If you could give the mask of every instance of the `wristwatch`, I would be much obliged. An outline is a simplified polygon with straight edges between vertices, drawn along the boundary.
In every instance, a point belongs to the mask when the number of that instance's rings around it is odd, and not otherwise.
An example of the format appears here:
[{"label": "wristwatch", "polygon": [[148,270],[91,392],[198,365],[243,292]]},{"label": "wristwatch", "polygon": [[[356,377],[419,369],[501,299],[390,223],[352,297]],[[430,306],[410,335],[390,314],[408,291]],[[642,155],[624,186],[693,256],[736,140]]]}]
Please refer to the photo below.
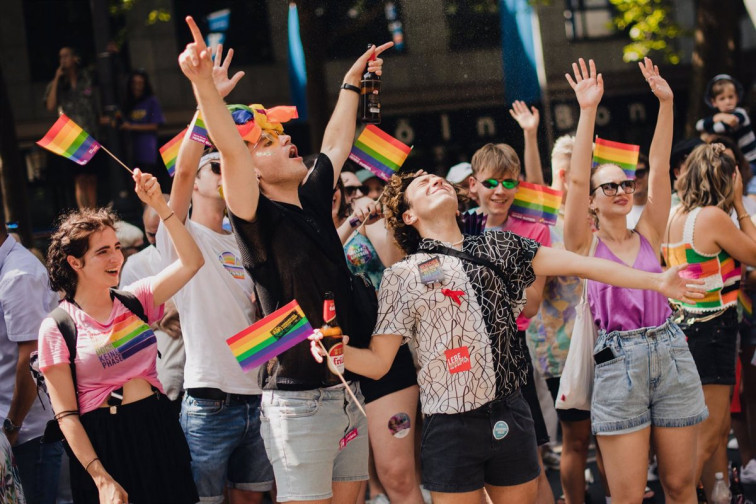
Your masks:
[{"label": "wristwatch", "polygon": [[3,429],[6,434],[11,434],[20,430],[21,426],[20,425],[16,425],[8,418],[6,418],[3,423]]}]

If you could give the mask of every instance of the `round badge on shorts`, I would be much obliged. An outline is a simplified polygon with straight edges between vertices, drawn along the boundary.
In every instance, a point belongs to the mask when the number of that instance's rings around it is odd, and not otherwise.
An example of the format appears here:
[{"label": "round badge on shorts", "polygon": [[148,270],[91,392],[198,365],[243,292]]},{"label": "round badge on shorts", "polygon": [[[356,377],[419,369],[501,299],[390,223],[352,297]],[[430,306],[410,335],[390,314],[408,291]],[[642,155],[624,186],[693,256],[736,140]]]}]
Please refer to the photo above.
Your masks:
[{"label": "round badge on shorts", "polygon": [[496,440],[500,440],[507,436],[509,432],[509,428],[508,424],[504,421],[499,421],[494,424],[493,430],[493,436]]}]

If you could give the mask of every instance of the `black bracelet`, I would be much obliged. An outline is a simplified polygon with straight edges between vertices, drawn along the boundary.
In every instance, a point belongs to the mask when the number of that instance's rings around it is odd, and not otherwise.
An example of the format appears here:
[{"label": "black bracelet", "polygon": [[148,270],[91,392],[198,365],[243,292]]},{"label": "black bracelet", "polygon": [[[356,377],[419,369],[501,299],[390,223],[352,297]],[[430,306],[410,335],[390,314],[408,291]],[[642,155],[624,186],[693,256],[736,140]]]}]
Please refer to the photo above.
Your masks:
[{"label": "black bracelet", "polygon": [[360,94],[361,92],[359,87],[352,85],[348,83],[343,83],[340,88],[341,89],[352,91],[357,93]]}]

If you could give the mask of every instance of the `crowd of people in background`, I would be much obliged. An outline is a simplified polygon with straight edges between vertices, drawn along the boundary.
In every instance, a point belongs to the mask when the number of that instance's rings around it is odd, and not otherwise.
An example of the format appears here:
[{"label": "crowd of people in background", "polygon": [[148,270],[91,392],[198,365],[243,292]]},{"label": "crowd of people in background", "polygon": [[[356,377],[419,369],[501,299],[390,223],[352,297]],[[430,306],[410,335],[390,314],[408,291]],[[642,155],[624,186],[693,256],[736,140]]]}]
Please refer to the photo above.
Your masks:
[{"label": "crowd of people in background", "polygon": [[[667,503],[719,502],[719,480],[756,483],[756,329],[752,309],[756,279],[756,142],[739,81],[726,74],[713,77],[704,96],[713,113],[696,124],[702,136],[673,142],[674,92],[648,57],[638,67],[660,107],[648,152],[641,154],[632,175],[613,163],[592,166],[596,114],[604,92],[604,79],[592,60],[575,62],[566,77],[581,111],[576,133],[556,139],[551,152],[551,187],[563,195],[555,225],[528,221],[510,212],[521,181],[545,185],[538,144],[539,110],[516,100],[510,112],[525,137],[522,157],[507,143],[487,143],[443,176],[419,171],[383,179],[347,159],[355,138],[360,79],[365,70],[383,74],[383,54],[393,43],[368,48],[347,71],[319,151],[303,157],[283,128],[289,116],[262,106],[227,105],[224,101],[244,74],[228,75],[234,52],[208,48],[194,20],[186,18],[194,39],[179,56],[179,68],[191,84],[198,106],[181,144],[172,180],[158,161],[157,130],[165,120],[146,73],[130,73],[123,107],[112,123],[127,134],[135,192],[145,206],[141,230],[96,205],[96,164],[76,168],[76,210],[59,217],[43,263],[0,227],[0,394],[0,503],[312,502],[325,503],[495,503],[582,504],[586,499],[588,453],[595,441],[606,502],[637,503],[654,496],[646,481],[657,474]],[[314,329],[331,320],[323,310],[324,293],[331,293],[344,335],[344,384],[328,368],[318,332],[253,370],[243,371],[225,341],[295,299]],[[46,108],[66,114],[92,134],[102,122],[91,79],[71,47],[60,49],[60,66],[45,94]],[[593,341],[594,374],[590,409],[554,409],[579,310],[585,304],[598,337]],[[213,146],[192,140],[192,127],[201,116]],[[742,465],[732,472],[727,453],[732,427]],[[560,470],[562,495],[554,495],[545,474],[548,467]],[[559,424],[562,458],[555,452]]]}]

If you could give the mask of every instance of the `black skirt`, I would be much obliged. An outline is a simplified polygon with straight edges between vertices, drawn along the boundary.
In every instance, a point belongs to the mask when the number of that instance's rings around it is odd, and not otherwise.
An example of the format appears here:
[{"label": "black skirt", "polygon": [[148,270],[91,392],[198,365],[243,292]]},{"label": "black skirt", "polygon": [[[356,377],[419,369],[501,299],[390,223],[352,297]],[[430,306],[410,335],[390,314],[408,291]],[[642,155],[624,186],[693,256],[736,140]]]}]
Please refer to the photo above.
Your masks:
[{"label": "black skirt", "polygon": [[[133,504],[154,503],[194,503],[199,501],[190,466],[191,459],[189,449],[179,422],[168,398],[158,392],[137,402],[111,408],[99,408],[81,416],[81,421],[98,457],[106,470],[128,493],[128,501]],[[99,503],[98,491],[93,479],[75,457],[71,456],[71,484],[74,503]]]}]

